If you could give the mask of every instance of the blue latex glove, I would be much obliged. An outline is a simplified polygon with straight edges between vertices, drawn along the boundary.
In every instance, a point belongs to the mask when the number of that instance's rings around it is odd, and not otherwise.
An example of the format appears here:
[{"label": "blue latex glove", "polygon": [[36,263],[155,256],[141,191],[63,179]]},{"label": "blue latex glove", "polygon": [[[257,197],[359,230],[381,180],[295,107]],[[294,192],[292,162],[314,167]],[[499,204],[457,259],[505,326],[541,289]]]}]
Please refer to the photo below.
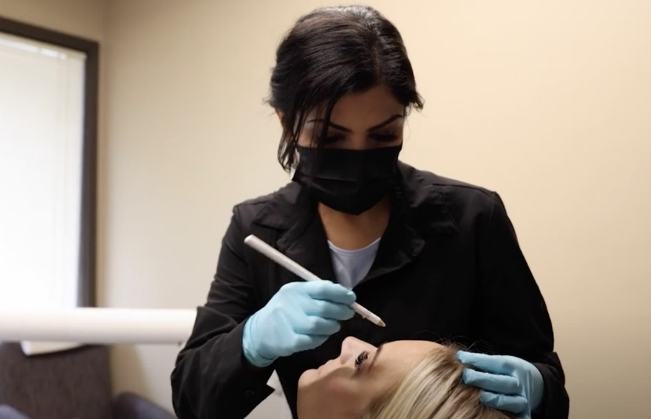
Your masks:
[{"label": "blue latex glove", "polygon": [[480,401],[485,405],[517,414],[519,419],[530,419],[532,412],[538,405],[542,399],[544,386],[542,374],[534,365],[527,361],[517,357],[505,355],[491,355],[461,351],[457,351],[457,358],[465,367],[463,374],[463,383],[481,388]]},{"label": "blue latex glove", "polygon": [[354,292],[340,285],[327,280],[291,282],[282,286],[263,308],[254,313],[245,323],[243,331],[243,351],[246,358],[252,364],[259,367],[270,365],[278,357],[287,356],[300,351],[318,347],[341,328],[339,321],[353,317],[354,312],[350,306],[356,299]]}]

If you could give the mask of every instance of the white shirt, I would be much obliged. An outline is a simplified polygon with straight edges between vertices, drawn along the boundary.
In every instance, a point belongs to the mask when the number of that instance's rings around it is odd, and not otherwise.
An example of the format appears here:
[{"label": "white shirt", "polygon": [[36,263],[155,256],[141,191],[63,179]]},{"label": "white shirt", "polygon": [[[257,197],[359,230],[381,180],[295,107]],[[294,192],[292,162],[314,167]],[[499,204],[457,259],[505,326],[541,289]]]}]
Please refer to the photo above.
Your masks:
[{"label": "white shirt", "polygon": [[331,257],[336,278],[339,283],[347,288],[351,289],[364,279],[371,267],[375,258],[379,245],[381,236],[366,246],[358,249],[354,249],[350,250],[337,247],[328,239]]}]

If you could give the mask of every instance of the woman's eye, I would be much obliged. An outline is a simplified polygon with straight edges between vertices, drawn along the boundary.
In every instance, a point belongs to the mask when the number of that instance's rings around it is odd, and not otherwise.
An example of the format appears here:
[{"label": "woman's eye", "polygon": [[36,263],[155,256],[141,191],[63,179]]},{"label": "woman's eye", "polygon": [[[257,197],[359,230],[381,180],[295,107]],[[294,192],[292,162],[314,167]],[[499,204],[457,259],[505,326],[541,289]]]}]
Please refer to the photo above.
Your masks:
[{"label": "woman's eye", "polygon": [[[371,134],[371,139],[372,137],[375,141],[386,142],[391,142],[397,139],[397,135],[393,133],[380,133],[376,134]],[[344,136],[340,135],[327,135],[319,137],[319,143],[326,145],[336,143],[336,142],[344,139]]]},{"label": "woman's eye", "polygon": [[[394,141],[398,136],[394,134],[375,134],[371,136],[374,140],[384,142],[389,142]],[[331,136],[320,137],[320,144],[331,144],[343,139],[342,135],[335,135]]]},{"label": "woman's eye", "polygon": [[320,142],[320,143],[325,144],[331,144],[341,139],[343,137],[339,136],[327,136],[325,137],[321,137]]},{"label": "woman's eye", "polygon": [[376,134],[372,136],[374,137],[373,138],[379,141],[384,141],[389,142],[394,140],[398,137],[394,134]]},{"label": "woman's eye", "polygon": [[359,368],[368,357],[368,351],[363,351],[356,357],[355,362],[355,367],[358,368]]}]

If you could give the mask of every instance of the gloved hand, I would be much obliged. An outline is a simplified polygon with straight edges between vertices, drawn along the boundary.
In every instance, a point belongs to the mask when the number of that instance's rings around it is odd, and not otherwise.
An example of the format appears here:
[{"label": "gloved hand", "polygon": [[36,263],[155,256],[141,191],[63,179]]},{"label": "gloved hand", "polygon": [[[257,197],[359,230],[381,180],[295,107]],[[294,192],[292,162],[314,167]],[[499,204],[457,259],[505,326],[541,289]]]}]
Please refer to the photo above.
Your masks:
[{"label": "gloved hand", "polygon": [[266,305],[256,312],[246,321],[243,331],[243,351],[246,358],[254,365],[260,367],[268,366],[278,357],[287,356],[296,352],[318,347],[341,328],[339,321],[353,317],[354,311],[350,306],[356,299],[354,292],[339,284],[326,280],[291,282],[283,285],[269,301]]},{"label": "gloved hand", "polygon": [[536,408],[542,399],[544,386],[542,374],[534,365],[527,361],[517,357],[505,355],[491,355],[461,351],[457,351],[457,358],[465,367],[463,374],[463,383],[481,388],[480,400],[484,405],[518,414],[519,419],[530,419],[532,411]]}]

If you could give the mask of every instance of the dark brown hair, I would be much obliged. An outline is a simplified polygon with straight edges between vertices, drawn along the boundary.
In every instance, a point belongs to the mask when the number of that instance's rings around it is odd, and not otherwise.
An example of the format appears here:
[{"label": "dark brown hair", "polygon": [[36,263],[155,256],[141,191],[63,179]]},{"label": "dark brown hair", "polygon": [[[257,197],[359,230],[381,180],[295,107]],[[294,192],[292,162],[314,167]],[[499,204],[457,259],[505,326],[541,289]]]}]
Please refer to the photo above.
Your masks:
[{"label": "dark brown hair", "polygon": [[381,84],[387,85],[397,101],[405,106],[405,116],[409,113],[410,106],[422,110],[424,101],[416,90],[413,70],[400,34],[393,24],[372,7],[361,5],[319,7],[299,18],[282,40],[276,51],[276,63],[272,70],[270,85],[270,96],[264,101],[283,114],[282,120],[283,132],[278,149],[278,160],[284,170],[289,172],[294,165],[296,145],[307,115],[312,111],[325,111],[323,116],[325,120],[318,138],[323,138],[329,123],[332,109],[339,98],[348,93],[359,93]]}]

